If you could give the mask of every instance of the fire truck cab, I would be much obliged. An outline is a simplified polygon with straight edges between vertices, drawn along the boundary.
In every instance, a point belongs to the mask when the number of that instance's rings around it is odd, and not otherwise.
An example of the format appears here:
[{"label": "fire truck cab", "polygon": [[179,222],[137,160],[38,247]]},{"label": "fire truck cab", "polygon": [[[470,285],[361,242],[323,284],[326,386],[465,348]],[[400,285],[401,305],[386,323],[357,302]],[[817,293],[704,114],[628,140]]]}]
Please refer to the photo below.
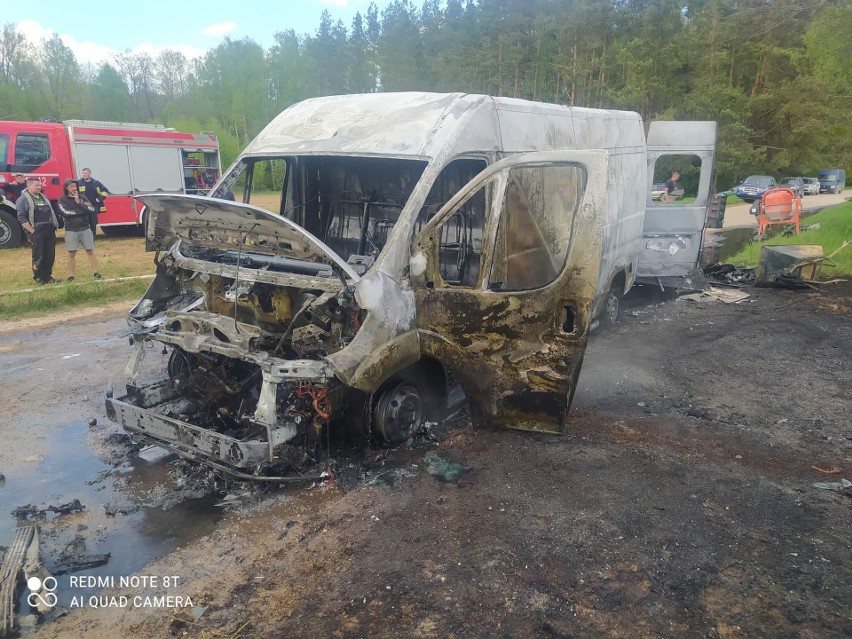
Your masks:
[{"label": "fire truck cab", "polygon": [[[208,133],[197,134],[181,133],[161,125],[70,120],[60,123],[0,121],[0,189],[13,181],[16,173],[41,179],[45,195],[53,201],[62,195],[62,183],[68,178],[78,178],[83,168],[90,168],[94,177],[105,185],[111,194],[106,203],[106,211],[99,216],[99,223],[106,233],[122,228],[139,227],[144,223],[144,207],[135,200],[134,196],[155,193],[205,195],[220,178],[221,168],[218,142],[215,135]],[[0,249],[21,246],[23,230],[17,222],[12,196],[4,191],[0,209]]]}]

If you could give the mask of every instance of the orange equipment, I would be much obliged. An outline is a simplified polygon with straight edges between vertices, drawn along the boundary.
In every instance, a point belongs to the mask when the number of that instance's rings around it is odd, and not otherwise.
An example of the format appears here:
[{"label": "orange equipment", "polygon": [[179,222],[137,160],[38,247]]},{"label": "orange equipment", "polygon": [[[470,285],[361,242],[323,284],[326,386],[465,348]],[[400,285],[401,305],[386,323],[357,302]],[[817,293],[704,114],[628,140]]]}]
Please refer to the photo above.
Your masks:
[{"label": "orange equipment", "polygon": [[792,189],[784,187],[777,187],[766,191],[761,198],[758,205],[758,221],[759,225],[758,236],[764,236],[768,225],[789,224],[794,224],[798,235],[800,228],[801,200]]}]

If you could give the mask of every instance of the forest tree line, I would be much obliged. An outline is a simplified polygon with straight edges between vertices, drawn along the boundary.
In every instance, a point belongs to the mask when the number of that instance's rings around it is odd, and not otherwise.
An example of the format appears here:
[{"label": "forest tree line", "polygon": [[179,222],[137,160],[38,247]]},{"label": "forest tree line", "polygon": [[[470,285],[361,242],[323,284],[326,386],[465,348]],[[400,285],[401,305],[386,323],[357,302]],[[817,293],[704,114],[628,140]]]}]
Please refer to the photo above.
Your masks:
[{"label": "forest tree line", "polygon": [[656,119],[716,120],[720,125],[717,170],[719,188],[726,188],[751,172],[785,175],[813,174],[822,167],[852,166],[852,5],[843,0],[443,0],[395,0],[380,10],[374,3],[347,26],[324,11],[315,33],[305,36],[287,28],[274,34],[274,44],[266,50],[251,38],[228,39],[193,61],[171,49],[154,56],[126,51],[97,67],[82,65],[57,35],[34,47],[8,22],[0,35],[0,119],[36,120],[45,118],[156,122],[187,131],[211,130],[219,135],[226,164],[277,114],[291,104],[310,97],[345,93],[410,90],[483,93],[579,106],[636,110],[646,122]]}]

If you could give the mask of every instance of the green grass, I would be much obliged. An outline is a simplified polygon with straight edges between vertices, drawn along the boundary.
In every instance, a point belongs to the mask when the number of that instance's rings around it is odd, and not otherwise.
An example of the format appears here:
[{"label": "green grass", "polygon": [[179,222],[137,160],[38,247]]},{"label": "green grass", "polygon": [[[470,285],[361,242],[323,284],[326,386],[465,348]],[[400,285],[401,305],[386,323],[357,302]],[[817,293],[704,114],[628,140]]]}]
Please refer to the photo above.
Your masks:
[{"label": "green grass", "polygon": [[[115,282],[110,279],[154,274],[153,254],[145,251],[143,237],[108,237],[98,234],[95,251],[98,262],[98,269],[106,281],[93,281],[85,252],[81,250],[77,255],[76,282],[54,284],[36,288],[32,278],[31,259],[31,249],[27,247],[0,251],[0,321],[46,313],[67,307],[95,306],[126,299],[129,305],[138,299],[151,280],[145,279]],[[53,269],[53,277],[63,281],[67,274],[67,253],[61,230],[56,245],[56,259]]]},{"label": "green grass", "polygon": [[63,308],[85,306],[95,306],[121,300],[128,300],[128,305],[140,297],[150,284],[150,280],[146,278],[132,281],[90,281],[78,283],[69,283],[49,284],[32,291],[11,291],[0,293],[0,321],[16,319],[25,316],[41,314]]},{"label": "green grass", "polygon": [[[820,229],[804,231],[797,235],[786,237],[777,235],[764,242],[750,242],[738,253],[729,258],[729,262],[737,266],[753,266],[757,264],[761,245],[821,244],[825,254],[827,256],[840,246],[845,240],[852,240],[852,201],[842,205],[828,208],[819,213],[802,219],[802,226],[820,224]],[[826,275],[852,275],[852,243],[837,253],[831,260],[838,266],[833,267],[824,262],[821,272]]]},{"label": "green grass", "polygon": [[746,201],[741,199],[738,197],[734,195],[728,195],[727,198],[726,206],[732,206],[736,204],[746,203]]},{"label": "green grass", "polygon": [[[153,262],[153,253],[146,253],[143,238],[135,237],[105,237],[99,234],[96,241],[95,252],[98,263],[98,270],[106,279],[153,274],[155,269]],[[0,293],[33,287],[33,275],[31,265],[31,250],[28,246],[15,249],[0,250]],[[60,230],[56,245],[56,258],[53,269],[53,278],[64,279],[67,274],[67,251],[64,244],[63,231]],[[76,259],[76,275],[82,280],[88,280],[91,275],[85,251],[79,250]]]}]

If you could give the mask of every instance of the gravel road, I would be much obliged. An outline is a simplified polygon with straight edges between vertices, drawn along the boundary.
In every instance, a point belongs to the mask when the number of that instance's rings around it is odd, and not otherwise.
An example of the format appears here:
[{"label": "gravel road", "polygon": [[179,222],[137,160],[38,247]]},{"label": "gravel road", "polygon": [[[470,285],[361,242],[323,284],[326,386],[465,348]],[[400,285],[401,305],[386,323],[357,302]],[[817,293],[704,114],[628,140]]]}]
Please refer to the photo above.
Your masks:
[{"label": "gravel road", "polygon": [[[149,565],[143,573],[180,575],[180,586],[155,592],[191,597],[200,619],[184,608],[84,607],[36,629],[31,637],[185,636],[190,637],[847,637],[852,635],[851,498],[812,484],[852,477],[849,389],[852,385],[852,284],[805,292],[747,289],[752,297],[740,304],[675,301],[633,308],[614,331],[592,335],[568,428],[560,438],[473,429],[462,420],[446,439],[380,455],[357,482],[301,491],[220,522],[212,532]],[[0,469],[8,474],[56,433],[54,424],[73,416],[101,415],[98,395],[106,377],[120,377],[128,346],[116,334],[124,323],[116,317],[0,336],[6,418],[0,427],[4,444]],[[431,472],[436,456],[471,469],[455,482],[444,482]],[[139,589],[105,589],[104,595],[140,595]]]}]

